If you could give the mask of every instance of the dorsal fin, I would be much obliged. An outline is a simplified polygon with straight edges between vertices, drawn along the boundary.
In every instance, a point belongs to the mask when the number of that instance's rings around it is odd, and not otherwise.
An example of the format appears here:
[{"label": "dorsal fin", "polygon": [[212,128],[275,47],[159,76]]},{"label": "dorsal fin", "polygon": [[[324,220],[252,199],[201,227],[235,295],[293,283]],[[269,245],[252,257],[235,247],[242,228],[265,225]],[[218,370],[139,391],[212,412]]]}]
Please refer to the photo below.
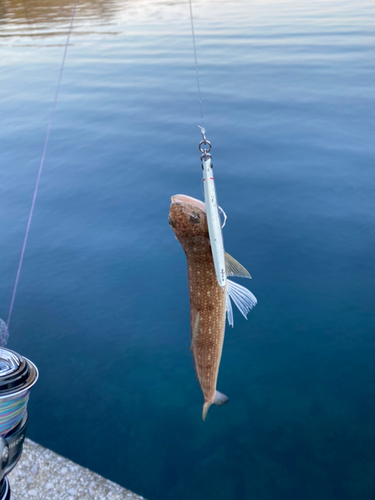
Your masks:
[{"label": "dorsal fin", "polygon": [[226,252],[223,253],[225,254],[226,272],[227,276],[231,276],[242,277],[251,278],[251,275],[249,273],[242,265]]}]

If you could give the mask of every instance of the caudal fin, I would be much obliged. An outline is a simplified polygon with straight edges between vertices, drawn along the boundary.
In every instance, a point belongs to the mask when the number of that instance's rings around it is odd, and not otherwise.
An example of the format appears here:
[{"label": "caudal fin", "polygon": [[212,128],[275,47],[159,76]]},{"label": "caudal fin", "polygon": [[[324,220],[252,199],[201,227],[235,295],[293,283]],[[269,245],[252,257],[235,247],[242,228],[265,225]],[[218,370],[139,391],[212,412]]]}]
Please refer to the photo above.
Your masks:
[{"label": "caudal fin", "polygon": [[222,405],[228,402],[229,398],[225,395],[221,393],[217,390],[215,393],[214,401],[212,402],[205,402],[203,406],[203,411],[202,418],[204,422],[205,420],[209,409],[212,404],[218,405]]},{"label": "caudal fin", "polygon": [[202,417],[203,421],[205,421],[207,414],[207,413],[209,409],[212,404],[211,402],[205,402],[203,406],[203,410]]},{"label": "caudal fin", "polygon": [[216,391],[215,394],[214,404],[217,405],[222,405],[228,402],[229,400],[229,398],[227,396],[223,394],[218,391]]}]

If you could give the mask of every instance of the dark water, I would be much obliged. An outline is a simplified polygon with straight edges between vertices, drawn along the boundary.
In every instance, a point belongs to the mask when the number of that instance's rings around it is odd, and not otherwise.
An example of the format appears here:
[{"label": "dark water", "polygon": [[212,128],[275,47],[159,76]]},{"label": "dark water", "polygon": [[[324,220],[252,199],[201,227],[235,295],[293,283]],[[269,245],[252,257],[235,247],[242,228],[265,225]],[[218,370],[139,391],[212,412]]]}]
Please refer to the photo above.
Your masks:
[{"label": "dark water", "polygon": [[[152,500],[316,500],[375,499],[375,140],[375,3],[366,0],[317,2],[247,0],[193,1],[206,125],[213,149],[218,194],[229,219],[224,234],[227,250],[253,274],[251,289],[260,301],[247,322],[236,312],[234,329],[227,330],[218,388],[230,397],[229,405],[211,409],[205,424],[201,419],[202,399],[189,349],[189,314],[185,258],[167,223],[170,196],[180,192],[201,198],[201,173],[197,147],[199,114],[187,1],[78,1],[78,9],[14,313],[8,346],[33,360],[40,367],[40,381],[32,392],[29,437]],[[0,317],[6,317],[61,61],[72,2],[11,0],[0,2],[0,219]]]}]

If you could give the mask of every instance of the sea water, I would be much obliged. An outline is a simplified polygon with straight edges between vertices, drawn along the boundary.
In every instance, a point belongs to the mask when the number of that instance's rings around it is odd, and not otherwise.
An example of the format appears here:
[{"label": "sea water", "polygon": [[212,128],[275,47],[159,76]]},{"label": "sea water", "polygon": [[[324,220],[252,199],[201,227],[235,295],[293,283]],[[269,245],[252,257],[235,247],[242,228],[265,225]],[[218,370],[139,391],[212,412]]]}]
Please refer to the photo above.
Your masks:
[{"label": "sea water", "polygon": [[[190,351],[189,300],[185,257],[167,222],[171,194],[181,193],[203,199],[199,155],[199,110],[188,2],[159,0],[88,0],[78,5],[10,330],[8,346],[37,363],[41,378],[31,394],[28,437],[152,500],[371,500],[375,497],[375,139],[375,5],[373,1],[193,0],[198,60],[207,138],[211,141],[218,199],[228,217],[224,233],[225,247],[254,277],[246,284],[259,300],[247,321],[236,311],[234,329],[228,326],[217,388],[231,399],[227,406],[210,408],[206,423],[200,420],[203,402]],[[72,1],[4,0],[0,7],[0,317],[6,319],[73,6]]]}]

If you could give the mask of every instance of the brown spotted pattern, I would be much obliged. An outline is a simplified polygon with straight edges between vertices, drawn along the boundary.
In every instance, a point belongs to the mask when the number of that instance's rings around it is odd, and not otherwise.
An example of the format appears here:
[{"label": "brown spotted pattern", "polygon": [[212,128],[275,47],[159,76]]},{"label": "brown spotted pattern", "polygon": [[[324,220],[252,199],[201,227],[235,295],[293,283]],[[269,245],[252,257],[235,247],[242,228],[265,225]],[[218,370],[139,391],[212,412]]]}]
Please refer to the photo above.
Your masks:
[{"label": "brown spotted pattern", "polygon": [[214,400],[217,380],[223,345],[225,328],[225,292],[218,284],[215,271],[209,238],[204,202],[182,195],[177,195],[172,198],[169,216],[169,222],[186,255],[187,260],[190,301],[192,348],[196,371],[203,394],[205,403],[213,404]]}]

